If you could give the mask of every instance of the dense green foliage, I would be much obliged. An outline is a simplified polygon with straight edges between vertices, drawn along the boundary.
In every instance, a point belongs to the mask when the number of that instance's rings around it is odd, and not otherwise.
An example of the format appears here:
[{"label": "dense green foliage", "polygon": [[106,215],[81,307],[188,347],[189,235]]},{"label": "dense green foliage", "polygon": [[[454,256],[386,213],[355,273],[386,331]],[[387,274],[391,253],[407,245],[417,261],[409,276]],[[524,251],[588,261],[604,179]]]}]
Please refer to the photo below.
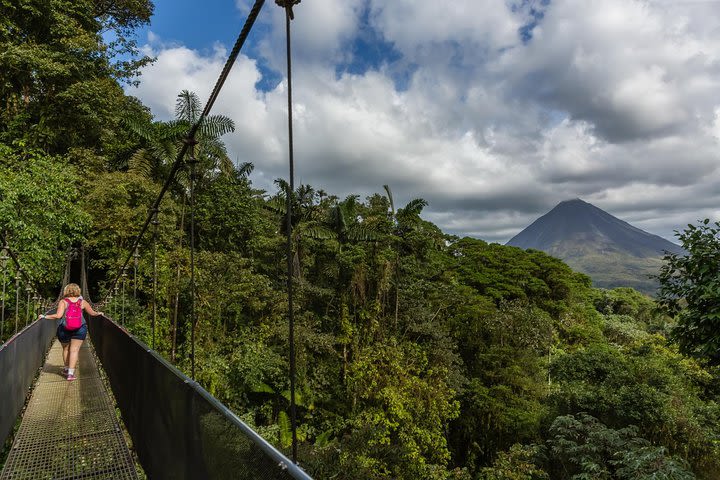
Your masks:
[{"label": "dense green foliage", "polygon": [[[450,236],[420,216],[426,203],[419,198],[396,210],[390,187],[363,200],[356,196],[341,199],[304,184],[291,193],[281,180],[275,193],[253,189],[250,164],[230,166],[220,136],[232,131],[232,120],[217,116],[199,136],[196,221],[197,255],[196,380],[281,449],[289,448],[289,384],[284,211],[288,194],[293,207],[292,259],[295,269],[298,370],[298,432],[301,464],[317,479],[456,479],[717,478],[720,467],[718,370],[681,353],[667,338],[674,320],[657,309],[653,301],[632,289],[596,290],[588,278],[544,253]],[[137,100],[124,96],[118,82],[132,77],[133,64],[115,65],[100,35],[101,28],[115,28],[124,47],[132,49],[129,31],[147,19],[152,6],[144,1],[89,2],[2,1],[1,49],[12,53],[0,57],[2,121],[0,125],[0,225],[21,258],[42,280],[47,295],[56,293],[67,246],[82,242],[89,251],[94,285],[102,294],[125,257],[163,182],[184,128],[194,119],[200,100],[190,92],[180,92],[176,121],[156,123]],[[183,170],[161,204],[158,234],[158,301],[157,350],[187,372],[190,367],[190,342],[188,170]],[[151,342],[152,267],[149,235],[141,241],[141,255],[126,281],[126,325],[139,338]],[[117,302],[104,310],[120,315]]]},{"label": "dense green foliage", "polygon": [[[91,226],[91,217],[81,208],[79,200],[95,179],[90,176],[106,172],[138,148],[129,131],[120,127],[123,116],[130,112],[142,115],[145,110],[136,99],[125,96],[118,82],[131,80],[149,59],[133,57],[136,51],[131,35],[133,28],[149,21],[153,4],[148,0],[121,0],[103,1],[81,0],[5,0],[0,3],[0,191],[0,229],[7,235],[10,245],[24,260],[23,268],[38,282],[51,285],[60,280],[64,261],[58,253],[81,241]],[[131,60],[115,61],[113,55],[120,52]],[[103,34],[115,39],[110,45],[103,42]]]},{"label": "dense green foliage", "polygon": [[697,226],[691,225],[678,236],[687,255],[668,254],[665,258],[666,262],[659,275],[661,286],[659,299],[670,312],[678,315],[678,324],[674,331],[674,335],[684,353],[706,359],[715,365],[720,364],[720,300],[720,272],[717,267],[720,261],[720,223],[711,224],[707,218]]},{"label": "dense green foliage", "polygon": [[8,235],[14,249],[22,251],[27,262],[23,266],[26,272],[37,278],[46,271],[60,271],[66,262],[57,252],[63,252],[74,240],[79,240],[88,226],[90,217],[76,206],[80,194],[76,187],[79,177],[76,167],[61,158],[51,156],[39,150],[33,149],[18,150],[0,144],[0,224]]}]

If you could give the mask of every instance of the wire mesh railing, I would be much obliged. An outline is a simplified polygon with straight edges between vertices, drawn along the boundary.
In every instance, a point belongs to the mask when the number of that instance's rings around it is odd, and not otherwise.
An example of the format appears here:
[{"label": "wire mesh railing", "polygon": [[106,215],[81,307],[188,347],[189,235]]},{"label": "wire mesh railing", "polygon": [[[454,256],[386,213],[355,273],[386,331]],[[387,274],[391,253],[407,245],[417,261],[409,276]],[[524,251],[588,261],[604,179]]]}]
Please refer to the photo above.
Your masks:
[{"label": "wire mesh railing", "polygon": [[57,322],[45,320],[35,320],[0,346],[0,391],[1,406],[0,411],[0,448],[5,442],[12,431],[16,421],[23,408],[26,398],[36,374],[42,365],[47,351],[50,345],[57,327]]},{"label": "wire mesh railing", "polygon": [[310,476],[261,437],[200,386],[123,328],[106,317],[98,317],[89,323],[89,332],[97,354],[108,377],[109,382],[140,461],[149,477],[155,479],[254,479],[281,480],[288,479],[311,480]]}]

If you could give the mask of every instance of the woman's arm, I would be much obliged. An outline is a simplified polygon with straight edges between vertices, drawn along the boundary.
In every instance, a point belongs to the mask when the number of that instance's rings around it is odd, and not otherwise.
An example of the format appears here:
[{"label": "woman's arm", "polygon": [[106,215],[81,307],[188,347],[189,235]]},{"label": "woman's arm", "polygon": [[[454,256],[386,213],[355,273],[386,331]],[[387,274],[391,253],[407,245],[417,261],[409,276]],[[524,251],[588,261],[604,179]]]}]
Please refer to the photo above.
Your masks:
[{"label": "woman's arm", "polygon": [[58,319],[63,317],[66,307],[66,303],[63,299],[59,303],[55,314],[51,314],[47,315],[42,314],[37,318],[42,319]]},{"label": "woman's arm", "polygon": [[92,316],[97,316],[104,315],[104,313],[102,312],[98,312],[94,311],[90,304],[87,301],[83,300],[83,308],[86,312]]}]

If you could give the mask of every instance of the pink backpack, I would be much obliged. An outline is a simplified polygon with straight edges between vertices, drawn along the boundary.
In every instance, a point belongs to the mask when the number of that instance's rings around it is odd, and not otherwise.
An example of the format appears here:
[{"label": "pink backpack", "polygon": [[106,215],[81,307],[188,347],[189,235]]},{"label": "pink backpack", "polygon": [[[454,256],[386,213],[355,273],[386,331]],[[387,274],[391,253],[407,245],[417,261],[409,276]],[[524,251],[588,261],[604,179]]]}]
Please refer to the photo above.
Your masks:
[{"label": "pink backpack", "polygon": [[64,299],[67,304],[67,307],[65,313],[65,328],[68,330],[75,330],[79,329],[82,325],[83,318],[82,313],[82,304],[83,300],[80,296],[77,301],[73,303],[67,298]]}]

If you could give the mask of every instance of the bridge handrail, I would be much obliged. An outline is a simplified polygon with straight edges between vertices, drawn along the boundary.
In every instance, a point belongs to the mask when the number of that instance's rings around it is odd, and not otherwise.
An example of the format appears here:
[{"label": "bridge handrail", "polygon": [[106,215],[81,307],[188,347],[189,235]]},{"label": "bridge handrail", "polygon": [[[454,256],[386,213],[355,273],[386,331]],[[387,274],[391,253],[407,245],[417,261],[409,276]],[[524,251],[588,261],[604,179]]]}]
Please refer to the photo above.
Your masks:
[{"label": "bridge handrail", "polygon": [[[122,327],[106,316],[92,318],[88,323],[93,344],[105,371],[141,463],[150,478],[252,478],[312,480],[310,476],[265,440],[202,387]],[[246,456],[254,465],[233,465],[232,453]],[[213,451],[227,443],[227,449],[240,448],[236,451],[220,452]],[[249,476],[239,476],[236,468],[244,468]],[[225,421],[222,425],[218,423],[218,415]]]},{"label": "bridge handrail", "polygon": [[26,398],[36,374],[42,365],[57,328],[57,322],[46,320],[36,320],[19,331],[0,346],[0,397],[2,404],[0,411],[0,451],[12,431],[16,421],[24,406]]}]

